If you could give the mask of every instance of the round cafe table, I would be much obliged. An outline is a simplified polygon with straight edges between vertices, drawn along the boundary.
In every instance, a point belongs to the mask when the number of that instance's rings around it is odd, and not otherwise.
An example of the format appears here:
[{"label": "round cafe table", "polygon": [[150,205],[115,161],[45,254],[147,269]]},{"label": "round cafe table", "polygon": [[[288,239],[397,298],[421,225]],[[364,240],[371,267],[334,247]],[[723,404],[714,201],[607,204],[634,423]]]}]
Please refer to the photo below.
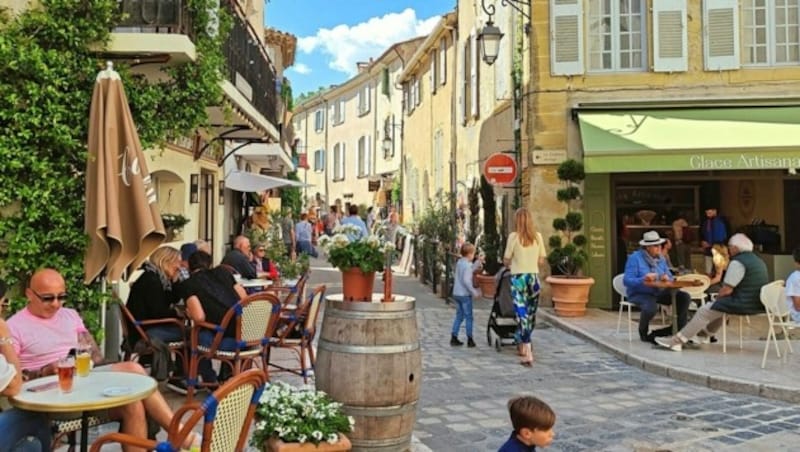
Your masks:
[{"label": "round cafe table", "polygon": [[677,325],[677,316],[676,295],[679,290],[686,287],[699,286],[703,284],[701,280],[674,280],[670,281],[645,281],[644,286],[669,290],[671,298],[671,302],[672,332],[673,336],[678,332]]},{"label": "round cafe table", "polygon": [[41,391],[34,392],[29,389],[57,381],[57,375],[49,376],[25,382],[19,394],[9,398],[10,403],[17,408],[44,413],[81,413],[81,452],[88,451],[88,416],[91,411],[114,408],[145,399],[157,389],[157,381],[148,376],[132,373],[112,371],[95,370],[85,377],[73,376],[73,392],[62,394],[57,385]]},{"label": "round cafe table", "polygon": [[241,279],[237,281],[242,287],[247,288],[265,288],[270,286],[274,283],[268,279]]}]

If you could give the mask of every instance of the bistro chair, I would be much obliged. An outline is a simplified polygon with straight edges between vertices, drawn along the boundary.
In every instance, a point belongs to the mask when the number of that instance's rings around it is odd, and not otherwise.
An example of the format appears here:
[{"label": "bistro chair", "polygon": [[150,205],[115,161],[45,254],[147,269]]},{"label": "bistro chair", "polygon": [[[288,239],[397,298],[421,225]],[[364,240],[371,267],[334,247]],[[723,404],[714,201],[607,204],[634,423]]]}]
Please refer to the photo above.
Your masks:
[{"label": "bistro chair", "polygon": [[[124,361],[138,361],[143,356],[152,355],[157,352],[157,347],[153,343],[147,332],[146,328],[154,326],[173,326],[177,328],[182,332],[186,332],[184,323],[177,319],[169,319],[169,318],[140,321],[135,319],[132,314],[123,303],[119,303],[118,305],[122,314],[121,321],[121,325],[123,336],[123,341],[122,348]],[[171,342],[165,344],[171,353],[181,358],[183,369],[183,375],[180,379],[182,380],[188,373],[187,351],[186,353],[187,342],[184,337],[184,340]],[[132,343],[129,329],[132,326],[139,336],[139,338],[136,344]]]},{"label": "bistro chair", "polygon": [[760,294],[760,300],[764,307],[768,320],[768,332],[762,362],[761,369],[765,368],[770,342],[774,342],[777,357],[781,359],[781,354],[778,343],[775,328],[780,328],[786,343],[788,353],[793,353],[791,342],[789,338],[788,329],[800,328],[800,324],[796,323],[791,320],[789,309],[786,302],[785,288],[781,280],[762,286]]},{"label": "bistro chair", "polygon": [[[319,310],[326,291],[326,285],[320,285],[315,288],[304,303],[297,305],[296,310],[286,306],[281,312],[273,344],[267,351],[267,364],[278,371],[290,372],[303,378],[304,383],[308,382],[309,371],[313,371],[315,364],[315,356],[313,348],[313,343],[316,332],[316,322],[318,318]],[[290,349],[299,359],[299,367],[288,367],[271,362],[271,353],[274,348]],[[306,362],[310,363],[308,368]]]},{"label": "bistro chair", "polygon": [[[267,376],[267,353],[277,322],[281,308],[280,300],[273,293],[261,292],[241,300],[228,310],[219,325],[204,321],[194,321],[191,333],[191,352],[187,396],[190,401],[198,384],[198,367],[200,359],[212,359],[219,360],[221,366],[228,365],[234,375],[238,375],[244,369],[251,367],[258,359]],[[231,351],[221,350],[219,348],[227,328],[231,322],[235,322],[235,349]],[[214,332],[214,338],[210,346],[199,345],[199,334],[203,329]],[[214,386],[219,383],[204,383],[203,386]]]},{"label": "bistro chair", "polygon": [[305,287],[309,277],[309,273],[307,272],[302,274],[295,285],[291,286],[274,285],[267,288],[263,291],[279,294],[279,299],[282,294],[281,305],[285,307],[297,304],[297,300],[303,300],[305,295]]},{"label": "bistro chair", "polygon": [[[723,353],[727,353],[727,324],[729,316],[734,316],[738,317],[739,331],[739,348],[743,350],[743,320],[746,319],[749,326],[750,323],[750,315],[740,315],[724,313],[722,321],[722,335]],[[765,288],[770,285],[778,285],[783,288],[784,284],[784,280],[776,280],[763,286],[762,287],[761,297],[763,298]],[[714,301],[717,299],[714,296]],[[762,304],[764,302],[762,298]]]},{"label": "bistro chair", "polygon": [[619,310],[616,333],[619,334],[622,319],[623,309],[627,309],[628,329],[628,334],[629,342],[632,342],[632,320],[631,309],[633,304],[626,299],[627,295],[624,283],[624,274],[618,274],[613,278],[612,283],[613,288],[620,297]]},{"label": "bistro chair", "polygon": [[697,308],[701,307],[706,301],[708,297],[705,292],[710,285],[710,279],[707,275],[695,273],[691,274],[688,274],[677,276],[675,281],[701,281],[703,285],[682,288],[681,290],[689,294],[692,301],[696,302]]},{"label": "bistro chair", "polygon": [[[201,452],[235,452],[245,450],[252,421],[267,379],[266,373],[258,369],[252,369],[237,375],[221,386],[200,404],[196,402],[188,403],[177,410],[170,424],[165,441],[160,442],[141,438],[121,433],[112,433],[101,436],[91,446],[91,452],[100,452],[103,445],[114,442],[123,445],[161,451],[166,450],[180,451],[180,445],[184,443],[199,422],[203,421]],[[190,414],[188,418],[181,429],[181,421],[186,414]]]}]

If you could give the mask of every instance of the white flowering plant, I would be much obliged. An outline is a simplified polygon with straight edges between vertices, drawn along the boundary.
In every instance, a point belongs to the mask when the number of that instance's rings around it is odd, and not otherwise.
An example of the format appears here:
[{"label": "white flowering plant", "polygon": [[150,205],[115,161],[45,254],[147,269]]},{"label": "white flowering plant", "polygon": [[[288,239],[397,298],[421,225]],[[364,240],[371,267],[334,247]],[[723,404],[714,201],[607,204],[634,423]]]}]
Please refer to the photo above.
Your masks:
[{"label": "white flowering plant", "polygon": [[376,234],[364,236],[358,227],[345,224],[336,227],[333,232],[333,236],[324,236],[320,238],[319,245],[327,255],[330,263],[341,270],[357,267],[366,273],[380,271],[384,268],[387,258],[391,259],[395,249],[394,245],[386,241]]},{"label": "white flowering plant", "polygon": [[268,385],[262,393],[255,415],[255,425],[250,445],[261,447],[270,437],[276,437],[285,442],[290,442],[319,444],[324,441],[333,444],[339,441],[339,434],[352,431],[355,419],[344,414],[339,403],[335,402],[325,393],[309,387],[295,387],[282,382],[277,382]]}]

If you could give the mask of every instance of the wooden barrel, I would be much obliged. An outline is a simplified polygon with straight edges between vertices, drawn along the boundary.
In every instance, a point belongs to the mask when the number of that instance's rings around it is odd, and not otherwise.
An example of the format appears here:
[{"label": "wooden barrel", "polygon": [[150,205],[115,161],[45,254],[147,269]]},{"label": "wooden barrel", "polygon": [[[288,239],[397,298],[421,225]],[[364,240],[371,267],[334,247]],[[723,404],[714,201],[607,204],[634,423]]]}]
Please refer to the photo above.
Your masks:
[{"label": "wooden barrel", "polygon": [[[405,451],[411,449],[411,437],[415,422],[417,402],[420,392],[421,370],[421,356],[414,298],[396,295],[395,301],[386,303],[374,302],[344,302],[341,295],[331,295],[327,300],[318,343],[315,370],[316,388],[330,394],[332,399],[343,404],[343,410],[355,419],[355,430],[348,435],[355,451]],[[383,294],[374,294],[374,301],[383,298]]]}]

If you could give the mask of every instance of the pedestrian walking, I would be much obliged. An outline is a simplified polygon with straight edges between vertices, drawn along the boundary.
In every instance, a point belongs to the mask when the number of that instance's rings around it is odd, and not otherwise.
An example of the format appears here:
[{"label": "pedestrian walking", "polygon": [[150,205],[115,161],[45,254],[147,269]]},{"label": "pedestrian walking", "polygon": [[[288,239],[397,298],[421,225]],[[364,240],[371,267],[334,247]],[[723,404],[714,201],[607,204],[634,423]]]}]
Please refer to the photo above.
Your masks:
[{"label": "pedestrian walking", "polygon": [[537,447],[548,447],[554,440],[554,425],[556,421],[556,414],[548,404],[534,396],[519,396],[511,399],[508,403],[509,414],[512,422],[513,430],[509,438],[500,448],[497,452],[524,452],[535,451]]},{"label": "pedestrian walking", "polygon": [[475,253],[475,246],[469,243],[464,243],[461,247],[460,251],[461,257],[457,262],[455,272],[455,280],[452,294],[455,301],[456,309],[456,313],[452,328],[450,346],[460,346],[464,344],[458,339],[458,335],[462,322],[465,321],[465,327],[468,347],[475,347],[476,345],[473,339],[473,304],[472,297],[480,295],[480,291],[474,287],[473,280],[473,261]]},{"label": "pedestrian walking", "polygon": [[535,228],[532,216],[529,210],[525,208],[518,208],[515,214],[515,231],[509,235],[504,255],[504,263],[510,270],[511,293],[515,306],[519,326],[515,335],[518,346],[518,353],[522,357],[520,364],[530,367],[534,361],[531,344],[531,337],[535,324],[535,318],[538,307],[540,290],[541,286],[538,276],[539,266],[544,264],[546,251],[542,236]]}]

